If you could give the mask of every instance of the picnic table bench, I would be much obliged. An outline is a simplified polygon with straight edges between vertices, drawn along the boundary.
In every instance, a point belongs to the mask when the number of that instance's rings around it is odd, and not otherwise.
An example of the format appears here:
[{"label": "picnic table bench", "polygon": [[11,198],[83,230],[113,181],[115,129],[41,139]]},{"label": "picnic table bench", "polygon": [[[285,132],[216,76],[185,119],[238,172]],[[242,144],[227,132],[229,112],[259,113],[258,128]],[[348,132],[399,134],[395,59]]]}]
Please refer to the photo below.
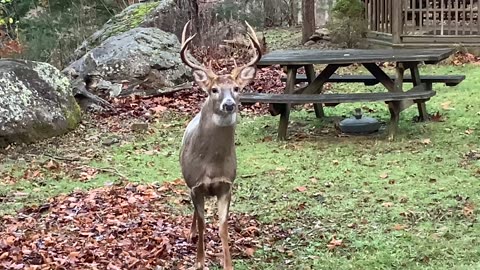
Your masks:
[{"label": "picnic table bench", "polygon": [[[434,64],[443,60],[453,53],[453,49],[380,49],[370,50],[349,49],[345,50],[284,50],[274,51],[263,56],[257,65],[261,66],[279,65],[286,68],[286,86],[283,93],[279,94],[253,93],[243,93],[240,98],[241,103],[269,103],[273,108],[272,115],[280,114],[280,121],[278,129],[278,140],[286,140],[291,104],[313,103],[316,117],[320,118],[324,116],[323,104],[334,105],[341,103],[364,102],[387,102],[390,113],[389,138],[393,139],[397,131],[400,112],[417,103],[420,121],[425,121],[428,117],[425,103],[436,94],[432,87],[432,83],[444,83],[450,86],[456,85],[464,79],[464,75],[442,76],[420,76],[419,67],[420,63]],[[360,82],[366,85],[374,85],[380,83],[386,88],[387,92],[367,93],[322,94],[323,86],[326,82]],[[372,75],[346,75],[342,76],[334,74],[338,69],[355,63],[362,64]],[[381,62],[395,62],[395,76],[386,74],[377,63]],[[325,68],[317,75],[314,69],[313,64],[326,64]],[[413,88],[403,91],[403,83],[413,83]],[[295,89],[295,85],[299,82],[308,82],[307,86]],[[306,75],[297,74],[297,70],[301,67],[304,67]],[[405,70],[410,70],[410,76],[405,76]]]}]

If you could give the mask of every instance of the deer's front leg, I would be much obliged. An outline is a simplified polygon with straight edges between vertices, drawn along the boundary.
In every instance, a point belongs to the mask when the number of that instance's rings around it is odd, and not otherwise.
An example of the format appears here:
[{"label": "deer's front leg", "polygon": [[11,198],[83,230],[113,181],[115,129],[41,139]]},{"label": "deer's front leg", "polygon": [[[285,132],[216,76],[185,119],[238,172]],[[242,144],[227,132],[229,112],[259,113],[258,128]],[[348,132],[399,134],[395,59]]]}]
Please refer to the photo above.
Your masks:
[{"label": "deer's front leg", "polygon": [[[204,209],[205,203],[204,193],[198,193],[192,192],[192,199],[195,209],[194,219],[196,215],[196,227],[198,231],[197,249],[197,253],[195,267],[197,269],[204,269],[205,261],[204,235],[205,227],[205,219],[204,215],[205,211]],[[192,228],[193,228],[195,224],[192,224]]]},{"label": "deer's front leg", "polygon": [[229,209],[231,198],[231,185],[227,184],[228,185],[228,189],[217,197],[218,199],[218,205],[219,227],[219,234],[221,239],[223,251],[223,268],[227,270],[232,270],[233,268],[232,263],[229,246],[228,227],[228,217]]}]

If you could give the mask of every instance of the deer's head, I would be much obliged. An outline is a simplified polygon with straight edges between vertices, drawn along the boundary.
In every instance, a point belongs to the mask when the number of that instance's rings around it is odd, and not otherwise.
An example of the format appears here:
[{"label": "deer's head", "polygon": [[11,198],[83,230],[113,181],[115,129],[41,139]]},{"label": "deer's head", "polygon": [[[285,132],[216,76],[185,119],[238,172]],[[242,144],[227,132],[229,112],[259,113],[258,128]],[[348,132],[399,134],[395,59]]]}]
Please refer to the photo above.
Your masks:
[{"label": "deer's head", "polygon": [[[256,74],[256,68],[255,64],[261,59],[261,49],[260,44],[252,27],[246,22],[248,29],[248,35],[256,53],[252,60],[245,65],[239,67],[235,67],[230,74],[224,75],[218,75],[214,73],[212,69],[195,63],[188,59],[187,54],[187,48],[190,43],[196,34],[186,39],[186,32],[190,21],[185,24],[182,34],[181,58],[184,63],[192,69],[195,82],[208,94],[208,98],[206,102],[206,106],[211,106],[215,117],[220,117],[226,119],[236,119],[231,115],[235,115],[238,109],[239,99],[239,95],[242,89],[254,79]],[[234,123],[227,123],[224,120],[222,125],[231,125]]]}]

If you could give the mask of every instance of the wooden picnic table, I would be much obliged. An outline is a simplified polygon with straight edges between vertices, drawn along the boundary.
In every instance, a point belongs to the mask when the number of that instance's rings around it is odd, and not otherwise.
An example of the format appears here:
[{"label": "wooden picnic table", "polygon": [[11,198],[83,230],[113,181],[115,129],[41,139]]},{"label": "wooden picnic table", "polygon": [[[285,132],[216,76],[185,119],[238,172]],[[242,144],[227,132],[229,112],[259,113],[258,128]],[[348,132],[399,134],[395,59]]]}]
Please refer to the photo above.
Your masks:
[{"label": "wooden picnic table", "polygon": [[[431,64],[438,63],[453,54],[453,49],[446,48],[442,49],[370,49],[316,50],[280,50],[271,52],[263,56],[257,65],[261,66],[279,65],[287,69],[286,86],[282,95],[253,94],[246,94],[241,98],[247,102],[259,102],[282,104],[280,112],[280,121],[278,129],[278,138],[282,140],[286,139],[291,104],[306,103],[314,103],[315,115],[320,118],[324,116],[322,103],[337,103],[360,101],[384,101],[388,104],[391,115],[390,128],[390,139],[395,135],[399,119],[399,113],[415,103],[418,103],[419,117],[422,122],[428,118],[425,102],[435,94],[430,84],[424,82],[420,76],[419,67],[420,63]],[[336,94],[336,96],[322,94],[323,86],[340,67],[348,66],[353,64],[361,64],[389,91],[385,93]],[[308,85],[295,90],[295,85],[297,81],[297,71],[301,66],[305,68]],[[396,67],[396,74],[393,78],[385,73],[380,66],[380,62],[394,62]],[[409,89],[403,89],[405,70],[410,70],[409,82],[413,83],[413,87]],[[325,68],[317,75],[314,69],[314,64],[326,64]],[[301,95],[301,97],[291,95]]]}]

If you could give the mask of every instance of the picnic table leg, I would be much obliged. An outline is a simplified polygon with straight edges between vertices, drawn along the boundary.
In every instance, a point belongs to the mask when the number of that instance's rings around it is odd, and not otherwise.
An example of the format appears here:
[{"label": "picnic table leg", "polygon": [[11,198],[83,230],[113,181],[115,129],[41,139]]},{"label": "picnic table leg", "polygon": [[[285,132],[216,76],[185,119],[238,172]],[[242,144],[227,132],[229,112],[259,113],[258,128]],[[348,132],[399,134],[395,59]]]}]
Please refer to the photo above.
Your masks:
[{"label": "picnic table leg", "polygon": [[[414,86],[417,86],[421,84],[421,82],[418,65],[415,65],[410,67],[410,70],[413,83]],[[417,103],[419,114],[419,121],[421,121],[422,122],[427,120],[428,118],[428,113],[426,108],[426,104],[423,100],[423,102],[419,102]],[[432,90],[430,89],[425,89],[428,90]]]},{"label": "picnic table leg", "polygon": [[[312,83],[315,80],[316,76],[315,72],[314,67],[313,65],[305,65],[304,67],[305,69],[308,82],[308,83]],[[325,116],[322,104],[320,103],[317,103],[313,104],[315,112],[317,118],[322,118]]]},{"label": "picnic table leg", "polygon": [[[286,103],[281,111],[280,121],[278,129],[278,140],[286,140],[287,135],[287,131],[289,119],[290,109],[291,105]],[[296,77],[297,67],[295,66],[288,66],[287,69],[287,76],[286,87],[284,93],[289,94],[293,91],[295,87]]]}]

